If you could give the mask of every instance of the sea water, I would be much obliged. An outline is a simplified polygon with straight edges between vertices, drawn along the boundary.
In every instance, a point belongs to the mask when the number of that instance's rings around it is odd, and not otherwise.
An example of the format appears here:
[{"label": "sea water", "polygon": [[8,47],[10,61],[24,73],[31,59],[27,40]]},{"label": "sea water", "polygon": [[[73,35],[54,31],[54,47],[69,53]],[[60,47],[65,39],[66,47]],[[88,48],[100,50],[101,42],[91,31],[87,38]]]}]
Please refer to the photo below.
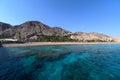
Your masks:
[{"label": "sea water", "polygon": [[8,48],[2,47],[0,49],[0,80],[120,80],[120,45],[118,44],[93,44],[95,45],[88,44],[84,45],[60,45],[44,46],[24,47],[12,47]]}]

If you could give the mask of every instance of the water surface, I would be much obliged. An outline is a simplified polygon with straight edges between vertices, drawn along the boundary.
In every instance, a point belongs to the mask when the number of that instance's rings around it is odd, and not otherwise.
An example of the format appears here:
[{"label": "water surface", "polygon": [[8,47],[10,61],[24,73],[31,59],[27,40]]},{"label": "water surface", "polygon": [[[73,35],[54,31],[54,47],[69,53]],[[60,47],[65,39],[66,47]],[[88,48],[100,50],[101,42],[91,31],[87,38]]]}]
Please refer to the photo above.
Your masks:
[{"label": "water surface", "polygon": [[46,46],[26,47],[20,47],[4,48],[0,48],[0,80],[119,80],[120,78],[120,45],[118,44],[98,44],[93,45],[89,44],[90,45],[85,44],[87,45],[62,45]]}]

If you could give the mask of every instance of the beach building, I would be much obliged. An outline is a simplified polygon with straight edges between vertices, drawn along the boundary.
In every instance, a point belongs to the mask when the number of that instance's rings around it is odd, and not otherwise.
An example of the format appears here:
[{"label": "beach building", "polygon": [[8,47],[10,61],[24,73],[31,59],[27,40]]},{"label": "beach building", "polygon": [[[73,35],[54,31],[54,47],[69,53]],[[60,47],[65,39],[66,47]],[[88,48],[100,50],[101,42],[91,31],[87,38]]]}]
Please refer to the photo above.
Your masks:
[{"label": "beach building", "polygon": [[13,43],[18,41],[18,39],[15,39],[8,38],[4,39],[0,39],[0,44],[5,43]]}]

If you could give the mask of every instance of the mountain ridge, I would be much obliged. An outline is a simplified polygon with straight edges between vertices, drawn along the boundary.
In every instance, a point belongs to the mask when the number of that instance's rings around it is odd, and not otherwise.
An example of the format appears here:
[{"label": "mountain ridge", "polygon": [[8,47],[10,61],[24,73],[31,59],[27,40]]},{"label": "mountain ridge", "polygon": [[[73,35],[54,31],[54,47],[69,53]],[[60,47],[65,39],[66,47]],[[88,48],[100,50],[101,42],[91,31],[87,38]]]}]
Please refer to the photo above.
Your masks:
[{"label": "mountain ridge", "polygon": [[56,26],[57,27],[51,27],[41,22],[37,21],[27,21],[19,25],[16,25],[14,26],[7,23],[0,22],[0,36],[1,36],[0,38],[15,38],[19,39],[19,37],[22,37],[20,38],[24,40],[33,39],[38,39],[38,37],[42,35],[49,36],[63,36],[70,35],[69,38],[75,40],[79,41],[94,40],[98,40],[109,41],[113,40],[112,37],[111,37],[107,35],[94,32],[87,33],[85,32],[77,32],[73,33],[67,30],[65,30],[61,28]]}]

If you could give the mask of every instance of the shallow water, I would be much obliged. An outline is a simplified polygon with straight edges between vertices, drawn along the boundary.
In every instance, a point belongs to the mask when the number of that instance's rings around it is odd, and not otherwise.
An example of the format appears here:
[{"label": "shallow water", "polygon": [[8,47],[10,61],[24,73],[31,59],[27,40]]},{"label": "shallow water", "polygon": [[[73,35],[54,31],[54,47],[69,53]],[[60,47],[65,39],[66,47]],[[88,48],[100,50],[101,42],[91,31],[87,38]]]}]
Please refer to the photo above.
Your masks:
[{"label": "shallow water", "polygon": [[4,48],[0,48],[0,80],[120,80],[120,45],[118,44],[102,44],[96,45],[98,44],[92,45],[88,44],[90,45],[61,45],[47,46],[27,47],[20,47]]}]

